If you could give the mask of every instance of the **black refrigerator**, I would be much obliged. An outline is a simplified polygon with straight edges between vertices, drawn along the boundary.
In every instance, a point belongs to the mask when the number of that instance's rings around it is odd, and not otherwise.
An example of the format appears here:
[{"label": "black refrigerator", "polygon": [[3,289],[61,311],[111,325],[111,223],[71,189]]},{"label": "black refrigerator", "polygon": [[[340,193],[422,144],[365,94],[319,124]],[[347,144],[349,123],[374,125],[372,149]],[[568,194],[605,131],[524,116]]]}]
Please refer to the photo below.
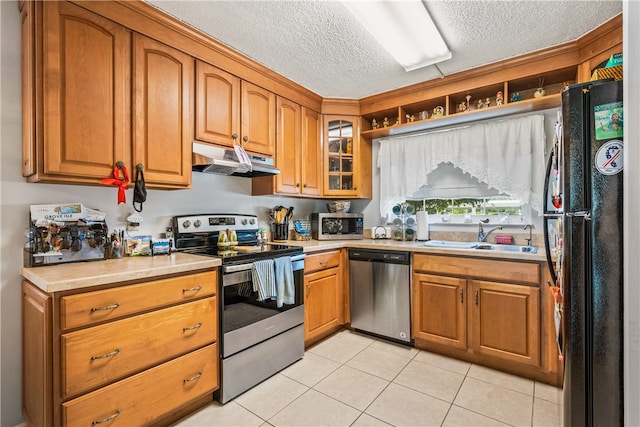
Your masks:
[{"label": "black refrigerator", "polygon": [[604,426],[623,425],[624,382],[623,377],[623,192],[623,82],[608,80],[568,86],[563,90],[561,114],[558,118],[552,151],[548,163],[544,215],[545,245],[553,283],[549,285],[556,299],[555,321],[559,357],[564,363],[563,406],[564,426]]}]

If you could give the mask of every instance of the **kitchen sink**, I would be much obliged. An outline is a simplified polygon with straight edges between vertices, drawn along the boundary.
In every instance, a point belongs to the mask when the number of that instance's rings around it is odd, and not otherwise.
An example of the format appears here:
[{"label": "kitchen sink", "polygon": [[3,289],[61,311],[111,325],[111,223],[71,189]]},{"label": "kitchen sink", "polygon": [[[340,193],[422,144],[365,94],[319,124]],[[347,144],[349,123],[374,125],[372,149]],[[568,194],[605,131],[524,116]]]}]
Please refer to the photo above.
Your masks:
[{"label": "kitchen sink", "polygon": [[538,248],[535,246],[508,245],[501,244],[481,243],[477,243],[474,249],[481,250],[487,250],[509,252],[514,252],[537,253]]},{"label": "kitchen sink", "polygon": [[466,249],[474,249],[479,243],[475,242],[449,241],[443,240],[429,240],[424,243],[425,246],[430,247],[443,248]]},{"label": "kitchen sink", "polygon": [[496,244],[481,242],[467,242],[457,241],[435,240],[431,240],[424,243],[424,246],[428,247],[439,248],[462,249],[487,250],[503,252],[516,252],[531,253],[533,254],[537,253],[538,248],[535,246],[507,245],[501,244]]}]

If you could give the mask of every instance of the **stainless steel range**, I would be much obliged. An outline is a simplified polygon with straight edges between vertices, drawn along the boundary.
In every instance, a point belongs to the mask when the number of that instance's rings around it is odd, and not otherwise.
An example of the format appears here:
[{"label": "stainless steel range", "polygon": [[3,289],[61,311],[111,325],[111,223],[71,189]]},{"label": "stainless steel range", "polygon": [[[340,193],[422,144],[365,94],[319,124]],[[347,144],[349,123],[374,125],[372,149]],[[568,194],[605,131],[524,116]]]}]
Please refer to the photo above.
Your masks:
[{"label": "stainless steel range", "polygon": [[[215,394],[215,399],[225,403],[303,357],[304,351],[304,297],[303,293],[304,255],[301,247],[272,244],[258,244],[258,224],[256,216],[233,214],[180,215],[173,218],[176,250],[184,252],[220,257],[222,264],[218,290],[219,299],[220,329],[221,387]],[[265,282],[272,285],[276,292],[265,292]],[[272,262],[274,266],[273,276],[269,277]],[[228,240],[237,238],[237,244]]]}]

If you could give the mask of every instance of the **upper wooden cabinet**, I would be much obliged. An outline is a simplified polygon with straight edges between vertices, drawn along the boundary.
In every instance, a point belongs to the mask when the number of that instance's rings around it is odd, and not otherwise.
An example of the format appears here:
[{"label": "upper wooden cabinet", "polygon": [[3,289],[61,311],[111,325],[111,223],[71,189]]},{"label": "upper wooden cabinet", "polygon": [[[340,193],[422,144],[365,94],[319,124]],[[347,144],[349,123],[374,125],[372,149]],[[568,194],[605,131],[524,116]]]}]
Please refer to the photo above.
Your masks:
[{"label": "upper wooden cabinet", "polygon": [[247,151],[270,156],[274,154],[275,140],[275,128],[276,124],[275,111],[275,101],[276,97],[274,93],[248,82],[242,80],[241,85],[241,139],[240,143]]},{"label": "upper wooden cabinet", "polygon": [[197,64],[196,89],[196,139],[222,146],[233,147],[234,143],[241,144],[246,151],[260,155],[273,156],[275,149],[276,127],[276,96],[271,92],[241,79],[218,68],[198,60]]},{"label": "upper wooden cabinet", "polygon": [[360,118],[356,116],[324,115],[324,133],[326,142],[323,148],[324,195],[328,197],[371,198],[371,144],[360,140]]},{"label": "upper wooden cabinet", "polygon": [[133,107],[133,165],[140,163],[144,165],[145,181],[167,186],[186,187],[191,184],[191,147],[193,131],[193,91],[194,59],[188,55],[149,38],[134,34],[133,63],[134,90]]},{"label": "upper wooden cabinet", "polygon": [[23,58],[31,58],[23,67],[23,93],[24,127],[30,131],[24,134],[23,173],[29,181],[90,183],[97,184],[99,179],[111,176],[116,161],[131,162],[130,111],[130,75],[131,33],[123,27],[74,5],[64,2],[23,2],[22,41]]},{"label": "upper wooden cabinet", "polygon": [[233,147],[234,143],[233,135],[237,135],[240,130],[240,78],[201,61],[197,61],[196,68],[196,140],[207,142],[222,146]]},{"label": "upper wooden cabinet", "polygon": [[187,55],[140,35],[134,35],[126,28],[73,4],[65,2],[23,2],[22,56],[28,59],[23,70],[23,126],[28,129],[23,140],[23,174],[32,182],[99,184],[99,179],[111,177],[115,162],[122,161],[132,173],[137,163],[144,165],[146,184],[153,188],[187,188],[191,181],[191,161],[190,150],[193,131],[193,59]]},{"label": "upper wooden cabinet", "polygon": [[320,114],[281,97],[277,97],[276,108],[277,125],[276,130],[276,167],[280,170],[279,174],[273,177],[262,177],[254,178],[252,184],[253,195],[277,194],[297,196],[303,196],[318,197],[322,195],[321,160],[321,125]]}]

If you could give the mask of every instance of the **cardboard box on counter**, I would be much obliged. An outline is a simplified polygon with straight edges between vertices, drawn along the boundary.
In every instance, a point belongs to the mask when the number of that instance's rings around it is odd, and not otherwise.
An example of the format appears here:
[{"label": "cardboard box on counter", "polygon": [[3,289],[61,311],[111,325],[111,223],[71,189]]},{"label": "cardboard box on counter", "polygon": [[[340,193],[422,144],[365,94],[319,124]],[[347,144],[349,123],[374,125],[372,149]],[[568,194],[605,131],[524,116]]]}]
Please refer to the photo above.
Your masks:
[{"label": "cardboard box on counter", "polygon": [[94,221],[104,221],[106,217],[106,213],[86,207],[80,203],[68,203],[66,204],[54,204],[32,205],[30,207],[31,220],[34,221],[41,220],[64,221],[75,221],[79,220]]}]

